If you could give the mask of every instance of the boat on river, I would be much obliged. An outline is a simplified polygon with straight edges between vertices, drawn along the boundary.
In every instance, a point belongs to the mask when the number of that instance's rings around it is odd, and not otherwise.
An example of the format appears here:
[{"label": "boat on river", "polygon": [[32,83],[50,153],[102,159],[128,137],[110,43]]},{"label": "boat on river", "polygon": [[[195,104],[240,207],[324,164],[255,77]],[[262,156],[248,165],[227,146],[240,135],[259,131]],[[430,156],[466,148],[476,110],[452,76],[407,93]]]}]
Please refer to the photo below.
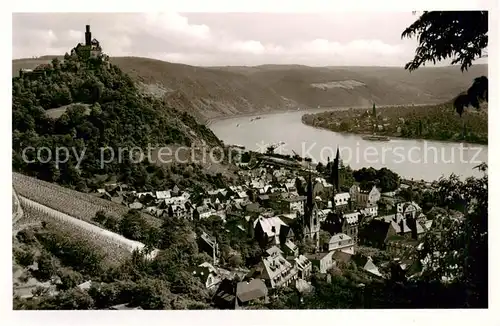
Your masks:
[{"label": "boat on river", "polygon": [[390,141],[390,138],[388,136],[374,135],[367,135],[362,137],[363,140],[374,141]]}]

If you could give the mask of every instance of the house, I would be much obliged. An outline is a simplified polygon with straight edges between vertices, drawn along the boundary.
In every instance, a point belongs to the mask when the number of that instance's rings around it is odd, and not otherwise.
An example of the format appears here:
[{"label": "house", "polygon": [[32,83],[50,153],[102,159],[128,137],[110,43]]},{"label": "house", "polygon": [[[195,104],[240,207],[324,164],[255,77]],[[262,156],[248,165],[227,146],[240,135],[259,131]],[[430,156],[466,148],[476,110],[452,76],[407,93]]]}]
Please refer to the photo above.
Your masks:
[{"label": "house", "polygon": [[262,300],[267,301],[268,290],[264,282],[259,279],[254,279],[248,282],[245,281],[237,283],[233,280],[225,279],[219,285],[213,298],[214,304],[220,309],[245,309],[251,302],[259,299]]},{"label": "house", "polygon": [[360,209],[360,213],[366,217],[377,217],[378,215],[378,205],[376,204],[369,204],[365,207]]},{"label": "house", "polygon": [[320,209],[322,210],[318,210],[318,217],[320,221],[320,222],[324,222],[328,216],[330,214],[334,212],[330,209]]},{"label": "house", "polygon": [[257,203],[259,203],[262,207],[269,208],[270,206],[270,196],[266,194],[261,195],[257,196]]},{"label": "house", "polygon": [[294,194],[286,193],[286,192],[278,195],[271,205],[277,210],[284,214],[299,212],[300,214],[304,214],[304,205],[306,198],[305,196],[299,196]]},{"label": "house", "polygon": [[156,206],[145,207],[145,211],[149,214],[156,217],[160,217],[164,214],[165,210],[157,208]]},{"label": "house", "polygon": [[354,255],[341,251],[335,251],[332,256],[332,258],[336,263],[337,266],[341,264],[345,264],[349,263]]},{"label": "house", "polygon": [[312,264],[310,260],[305,256],[303,255],[297,256],[299,257],[294,258],[293,262],[295,265],[298,271],[298,278],[301,279],[308,279],[310,276],[312,272]]},{"label": "house", "polygon": [[335,209],[341,210],[348,209],[350,204],[350,194],[347,192],[343,192],[345,193],[339,193],[334,195],[334,199]]},{"label": "house", "polygon": [[297,193],[297,189],[295,183],[293,182],[289,182],[285,183],[285,188],[288,193]]},{"label": "house", "polygon": [[232,280],[228,279],[223,279],[219,285],[212,299],[215,306],[219,309],[236,309],[237,304],[236,301],[236,282]]},{"label": "house", "polygon": [[286,243],[287,239],[293,241],[294,235],[292,229],[286,224],[278,217],[267,217],[260,215],[254,222],[254,235],[257,240],[261,245],[263,247],[267,247],[269,244],[278,245],[281,243]]},{"label": "house", "polygon": [[320,273],[325,273],[330,269],[335,266],[335,262],[333,259],[333,253],[336,251],[331,251],[327,252],[324,252],[306,255],[307,259],[312,263],[312,266],[316,266],[318,268]]},{"label": "house", "polygon": [[359,267],[364,271],[368,273],[369,275],[379,277],[379,278],[383,277],[383,276],[376,265],[374,264],[372,259],[370,256],[360,255],[356,255],[352,257],[352,259],[356,264]]},{"label": "house", "polygon": [[212,237],[205,232],[202,232],[202,233],[198,239],[198,244],[200,252],[201,251],[203,251],[210,255],[213,259],[213,265],[217,265],[220,254],[219,246],[215,237]]},{"label": "house", "polygon": [[313,192],[314,196],[319,196],[325,198],[331,197],[333,194],[333,185],[329,183],[323,178],[318,178],[318,177],[314,179]]},{"label": "house", "polygon": [[296,282],[295,288],[296,288],[298,292],[304,294],[311,293],[314,289],[312,285],[308,282],[306,280],[302,279],[299,278]]},{"label": "house", "polygon": [[152,192],[141,192],[139,193],[135,193],[135,196],[140,199],[141,198],[148,195],[154,198],[155,194]]},{"label": "house", "polygon": [[385,249],[388,241],[388,237],[395,234],[393,228],[391,228],[391,224],[383,219],[373,219],[367,224],[363,227],[359,233],[359,242],[364,245],[372,247],[381,249]]},{"label": "house", "polygon": [[358,230],[360,214],[359,212],[348,213],[336,212],[330,213],[322,224],[322,226],[324,229],[332,234],[342,233],[347,235],[353,239],[356,244],[358,240]]},{"label": "house", "polygon": [[168,191],[156,191],[156,198],[161,200],[164,199],[171,198],[172,196],[171,197],[171,192],[167,190]]},{"label": "house", "polygon": [[401,235],[410,238],[417,239],[426,232],[425,231],[421,224],[412,217],[412,213],[416,215],[416,212],[413,211],[408,213],[405,212],[406,216],[398,212],[392,215],[387,215],[379,218],[389,223],[395,234]]},{"label": "house", "polygon": [[250,282],[245,281],[237,283],[236,290],[236,298],[237,300],[236,305],[236,309],[243,307],[247,305],[251,302],[258,299],[262,300],[267,301],[268,290],[264,282],[260,279],[255,279],[248,281]]},{"label": "house", "polygon": [[193,211],[192,217],[194,220],[198,220],[205,219],[211,216],[212,215],[214,215],[215,210],[207,205],[200,205],[202,206],[197,206]]},{"label": "house", "polygon": [[374,185],[371,190],[364,190],[360,189],[359,185],[353,185],[350,189],[349,193],[350,193],[351,198],[357,207],[364,208],[369,207],[376,206],[382,195],[379,189]]},{"label": "house", "polygon": [[420,220],[424,219],[425,221],[425,215],[423,215],[422,210],[419,205],[414,202],[405,202],[403,203],[397,203],[396,206],[396,211],[404,216],[404,218],[411,218]]},{"label": "house", "polygon": [[419,245],[419,241],[415,239],[409,239],[402,236],[397,235],[393,235],[387,239],[386,246],[385,250],[392,255],[399,257],[406,256],[413,251]]},{"label": "house", "polygon": [[418,259],[401,259],[397,258],[392,261],[390,265],[391,275],[391,279],[394,281],[403,281],[406,279],[410,279],[420,274],[421,274],[423,266],[421,261]]},{"label": "house", "polygon": [[354,240],[349,236],[345,234],[341,233],[337,234],[336,234],[331,237],[328,243],[328,251],[340,251],[351,254],[354,254]]},{"label": "house", "polygon": [[299,252],[298,248],[292,241],[288,240],[282,245],[282,249],[286,256],[288,257],[290,256],[297,257]]},{"label": "house", "polygon": [[277,246],[273,246],[266,251],[267,255],[262,258],[263,272],[262,277],[269,286],[274,289],[278,287],[291,285],[292,281],[296,280],[298,276],[298,272],[297,267],[288,262],[283,255],[283,253]]},{"label": "house", "polygon": [[174,217],[183,218],[187,217],[192,218],[193,215],[192,215],[190,207],[191,206],[186,203],[183,205],[174,205],[176,204],[170,205],[167,209],[167,214]]},{"label": "house", "polygon": [[407,240],[415,240],[425,233],[425,229],[417,221],[410,217],[407,220],[400,212],[395,214],[379,217],[371,221],[365,226],[360,234],[360,241],[362,244],[382,249],[386,249],[390,240],[392,239],[396,241]]},{"label": "house", "polygon": [[205,286],[209,291],[215,291],[217,286],[222,280],[216,268],[212,264],[205,262],[191,270],[193,276],[199,278],[200,280]]}]

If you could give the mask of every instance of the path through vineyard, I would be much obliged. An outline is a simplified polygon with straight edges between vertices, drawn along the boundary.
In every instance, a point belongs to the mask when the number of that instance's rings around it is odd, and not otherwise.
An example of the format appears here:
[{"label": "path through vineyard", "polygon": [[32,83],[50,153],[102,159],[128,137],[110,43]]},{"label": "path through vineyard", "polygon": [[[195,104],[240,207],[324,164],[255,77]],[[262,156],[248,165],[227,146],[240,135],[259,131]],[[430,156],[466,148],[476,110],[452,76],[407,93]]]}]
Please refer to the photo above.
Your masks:
[{"label": "path through vineyard", "polygon": [[[36,211],[40,213],[39,215],[46,216],[60,223],[69,224],[79,229],[89,235],[89,241],[92,241],[92,238],[96,237],[110,242],[114,245],[126,250],[131,253],[136,249],[140,251],[144,250],[145,245],[140,242],[128,239],[116,233],[109,231],[97,226],[53,209],[22,196],[18,196],[20,204],[27,209]],[[150,255],[152,258],[158,252],[155,250]]]}]

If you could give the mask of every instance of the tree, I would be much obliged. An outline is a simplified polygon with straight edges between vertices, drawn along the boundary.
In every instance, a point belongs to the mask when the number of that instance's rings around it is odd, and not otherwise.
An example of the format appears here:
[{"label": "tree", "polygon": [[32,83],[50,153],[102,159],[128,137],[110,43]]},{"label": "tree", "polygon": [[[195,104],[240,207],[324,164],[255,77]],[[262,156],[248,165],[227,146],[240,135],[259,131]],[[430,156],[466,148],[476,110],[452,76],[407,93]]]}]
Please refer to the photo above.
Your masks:
[{"label": "tree", "polygon": [[123,217],[120,221],[119,229],[121,234],[130,239],[135,240],[141,241],[145,237],[148,230],[147,223],[138,211],[133,210],[129,210]]},{"label": "tree", "polygon": [[375,103],[373,103],[372,112],[372,116],[375,117],[377,116],[376,112],[376,108]]},{"label": "tree", "polygon": [[[452,58],[452,64],[459,64],[462,71],[466,70],[471,66],[473,61],[482,57],[488,45],[488,11],[424,11],[418,19],[403,31],[402,38],[410,38],[417,37],[419,44],[416,50],[413,60],[406,64],[404,68],[411,71],[415,70],[429,62],[434,62]],[[457,112],[462,115],[464,107],[470,105],[478,109],[480,101],[487,101],[488,83],[487,77],[483,76],[475,79],[473,84],[465,94],[459,95],[453,104]]]},{"label": "tree", "polygon": [[[485,171],[483,178],[468,178],[465,182],[453,175],[448,179],[440,179],[437,194],[439,205],[451,208],[460,208],[464,215],[461,219],[448,214],[438,215],[433,220],[432,232],[428,232],[423,240],[423,246],[419,253],[420,258],[428,260],[423,276],[426,281],[436,280],[440,281],[446,279],[453,284],[457,284],[465,287],[463,302],[464,307],[488,307],[488,178]],[[479,168],[484,170],[484,164]]]},{"label": "tree", "polygon": [[237,254],[232,256],[231,256],[228,261],[231,266],[234,267],[240,267],[243,262],[241,255]]},{"label": "tree", "polygon": [[68,290],[74,287],[83,282],[83,276],[79,273],[70,269],[66,268],[61,268],[57,273],[61,280],[61,284],[59,285],[60,289],[64,290]]},{"label": "tree", "polygon": [[29,249],[25,250],[20,249],[14,251],[14,255],[17,262],[21,265],[26,267],[31,265],[34,261],[34,255],[33,251]]},{"label": "tree", "polygon": [[91,296],[87,292],[83,291],[78,288],[74,288],[60,293],[52,300],[55,305],[55,309],[64,310],[88,310],[93,308],[94,302]]},{"label": "tree", "polygon": [[316,166],[316,171],[320,173],[324,173],[325,169],[325,165],[321,162],[318,162]]},{"label": "tree", "polygon": [[41,280],[42,281],[49,280],[55,273],[57,269],[56,264],[51,255],[45,251],[38,257],[37,261],[38,265],[38,269],[36,272],[37,278]]}]

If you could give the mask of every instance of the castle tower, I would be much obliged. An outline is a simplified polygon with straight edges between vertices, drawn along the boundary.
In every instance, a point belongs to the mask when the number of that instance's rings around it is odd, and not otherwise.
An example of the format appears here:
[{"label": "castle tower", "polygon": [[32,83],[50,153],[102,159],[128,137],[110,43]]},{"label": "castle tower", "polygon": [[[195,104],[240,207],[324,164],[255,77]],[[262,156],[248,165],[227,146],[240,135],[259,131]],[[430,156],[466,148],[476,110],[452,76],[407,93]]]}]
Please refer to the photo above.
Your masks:
[{"label": "castle tower", "polygon": [[85,45],[87,46],[91,46],[91,38],[90,25],[86,25],[85,40]]},{"label": "castle tower", "polygon": [[311,171],[309,170],[306,198],[306,205],[304,211],[304,217],[303,221],[304,227],[304,238],[312,240],[315,246],[316,251],[320,250],[319,249],[319,241],[320,225],[318,215],[318,211],[315,203],[313,197],[313,187],[312,182]]}]

